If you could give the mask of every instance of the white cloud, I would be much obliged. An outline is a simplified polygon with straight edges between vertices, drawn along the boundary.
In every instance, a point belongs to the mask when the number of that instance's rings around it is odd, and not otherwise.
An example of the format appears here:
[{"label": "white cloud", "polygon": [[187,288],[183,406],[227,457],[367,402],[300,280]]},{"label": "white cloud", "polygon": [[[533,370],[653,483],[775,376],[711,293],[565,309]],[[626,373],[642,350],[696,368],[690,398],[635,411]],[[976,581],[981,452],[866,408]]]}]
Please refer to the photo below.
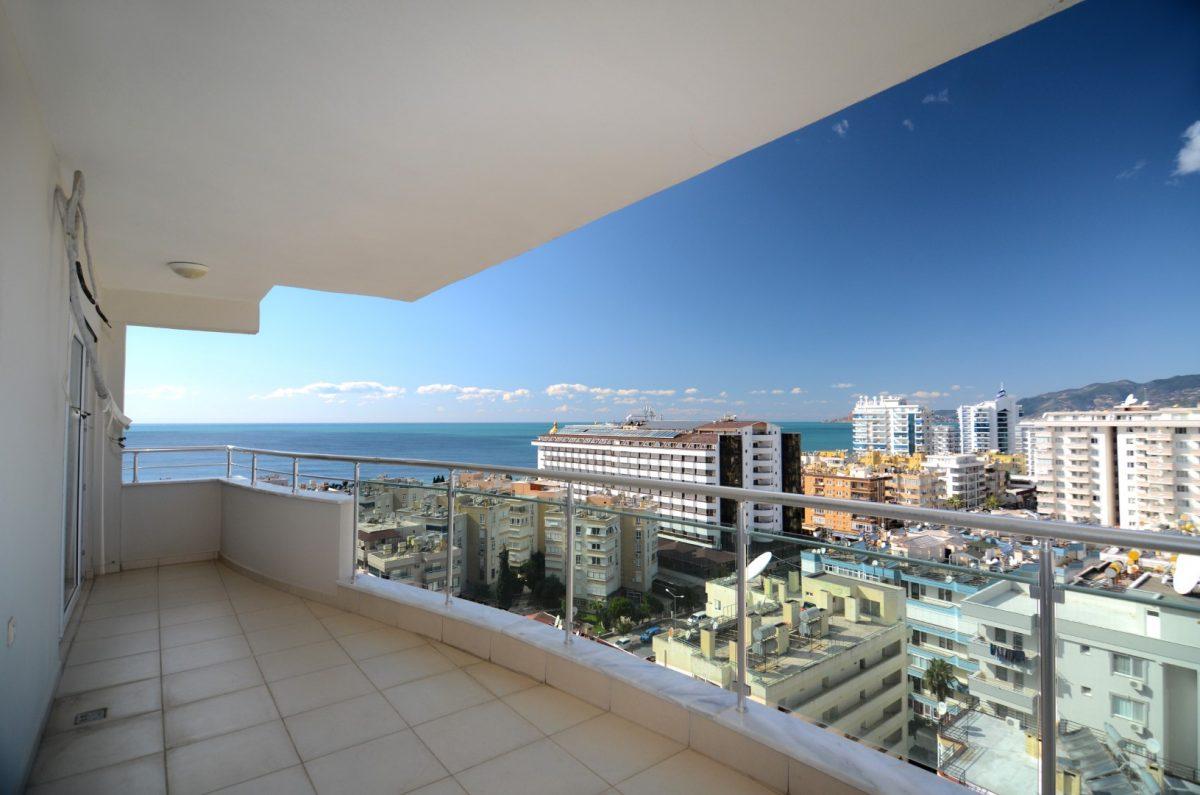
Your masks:
[{"label": "white cloud", "polygon": [[1147,161],[1143,159],[1139,159],[1130,167],[1117,174],[1116,179],[1119,180],[1126,180],[1136,178],[1142,170],[1147,165]]},{"label": "white cloud", "polygon": [[848,131],[850,124],[848,120],[842,119],[832,125],[832,129],[841,137],[845,137]]},{"label": "white cloud", "polygon": [[752,395],[763,395],[768,394],[768,390],[762,389],[755,390],[751,390],[750,393]]},{"label": "white cloud", "polygon": [[807,392],[802,387],[795,386],[790,389],[790,394],[797,395],[804,394]]},{"label": "white cloud", "polygon": [[911,393],[913,397],[927,399],[931,399],[944,397],[948,397],[950,393],[934,390],[918,390]]},{"label": "white cloud", "polygon": [[959,391],[962,389],[961,385],[955,384],[950,387],[951,392],[952,391]]},{"label": "white cloud", "polygon": [[673,389],[644,389],[600,387],[576,383],[561,383],[551,385],[545,389],[545,394],[551,397],[564,397],[569,399],[579,395],[591,395],[598,399],[604,399],[608,397],[630,397],[638,395],[649,396],[671,396],[677,392]]},{"label": "white cloud", "polygon": [[785,390],[778,388],[776,388],[771,390],[771,394],[774,395],[779,395],[784,394]]},{"label": "white cloud", "polygon": [[177,400],[183,398],[189,391],[184,387],[164,384],[147,387],[142,387],[130,389],[125,392],[128,397],[140,397],[152,400]]},{"label": "white cloud", "polygon": [[1177,156],[1174,176],[1179,176],[1200,173],[1200,119],[1189,126],[1182,135],[1184,144]]},{"label": "white cloud", "polygon": [[343,402],[344,398],[351,397],[363,400],[391,399],[404,395],[406,391],[405,387],[386,385],[376,381],[347,381],[339,383],[325,382],[315,382],[299,387],[281,387],[263,395],[252,395],[250,399],[287,399],[299,397],[315,397],[327,403]]},{"label": "white cloud", "polygon": [[613,404],[620,405],[635,405],[641,402],[638,398],[632,397],[619,397],[612,400]]},{"label": "white cloud", "polygon": [[950,103],[949,92],[948,87],[935,93],[930,93],[924,96],[922,100],[922,104],[946,104]]},{"label": "white cloud", "polygon": [[915,123],[910,119],[907,118],[902,120],[901,125],[906,128],[909,132],[915,131]]},{"label": "white cloud", "polygon": [[568,412],[571,408],[566,404],[564,403],[552,409],[552,411],[557,412]]},{"label": "white cloud", "polygon": [[455,394],[458,401],[494,401],[498,399],[508,402],[529,397],[530,391],[524,388],[509,390],[494,388],[437,383],[419,386],[416,391],[422,395],[447,394]]},{"label": "white cloud", "polygon": [[681,402],[685,403],[702,404],[723,404],[727,402],[725,397],[704,397],[688,396],[681,399]]},{"label": "white cloud", "polygon": [[830,388],[839,389],[848,389],[854,387],[855,385],[854,383],[846,382],[838,382],[830,385]]},{"label": "white cloud", "polygon": [[695,387],[689,387],[684,390],[684,393],[689,395],[698,393],[699,389]]}]

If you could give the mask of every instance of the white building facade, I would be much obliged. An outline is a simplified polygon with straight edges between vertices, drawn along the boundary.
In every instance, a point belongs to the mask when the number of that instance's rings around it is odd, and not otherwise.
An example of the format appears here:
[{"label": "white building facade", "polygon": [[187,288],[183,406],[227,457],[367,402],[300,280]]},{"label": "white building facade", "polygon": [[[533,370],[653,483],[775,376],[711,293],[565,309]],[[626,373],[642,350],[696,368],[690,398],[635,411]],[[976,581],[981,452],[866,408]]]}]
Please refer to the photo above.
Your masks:
[{"label": "white building facade", "polygon": [[1034,428],[1034,470],[1037,483],[1039,513],[1055,519],[1133,528],[1152,529],[1175,526],[1185,517],[1200,516],[1200,407],[1156,409],[1127,400],[1123,405],[1104,411],[1052,412],[1029,424]]},{"label": "white building facade", "polygon": [[1017,428],[1021,409],[1014,399],[1008,396],[1002,385],[994,399],[970,405],[963,405],[958,408],[958,421],[960,446],[958,451],[964,453],[978,453],[988,451],[997,451],[1008,454],[1020,452],[1020,439]]},{"label": "white building facade", "polygon": [[985,461],[974,455],[964,454],[930,455],[923,464],[926,469],[936,474],[940,482],[943,503],[950,500],[956,500],[962,509],[972,509],[982,506],[988,495]]},{"label": "white building facade", "polygon": [[875,396],[861,396],[853,409],[853,444],[855,452],[861,453],[873,451],[906,455],[928,451],[930,428],[932,424],[932,414],[927,407],[909,402],[903,397],[886,394]]}]

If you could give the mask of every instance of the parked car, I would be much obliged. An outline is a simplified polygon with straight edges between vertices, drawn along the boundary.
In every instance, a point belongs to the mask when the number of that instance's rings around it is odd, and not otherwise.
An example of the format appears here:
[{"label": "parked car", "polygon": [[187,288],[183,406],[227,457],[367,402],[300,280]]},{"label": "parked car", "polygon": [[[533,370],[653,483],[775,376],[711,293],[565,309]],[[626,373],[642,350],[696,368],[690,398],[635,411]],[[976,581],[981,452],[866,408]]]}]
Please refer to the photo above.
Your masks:
[{"label": "parked car", "polygon": [[690,626],[698,626],[707,616],[704,611],[699,611],[688,617],[687,622]]},{"label": "parked car", "polygon": [[626,648],[634,642],[634,637],[630,635],[626,635],[618,638],[614,641],[615,645],[622,648]]},{"label": "parked car", "polygon": [[641,643],[650,643],[653,637],[658,634],[661,634],[665,630],[660,626],[656,625],[648,628],[641,633],[640,637]]}]

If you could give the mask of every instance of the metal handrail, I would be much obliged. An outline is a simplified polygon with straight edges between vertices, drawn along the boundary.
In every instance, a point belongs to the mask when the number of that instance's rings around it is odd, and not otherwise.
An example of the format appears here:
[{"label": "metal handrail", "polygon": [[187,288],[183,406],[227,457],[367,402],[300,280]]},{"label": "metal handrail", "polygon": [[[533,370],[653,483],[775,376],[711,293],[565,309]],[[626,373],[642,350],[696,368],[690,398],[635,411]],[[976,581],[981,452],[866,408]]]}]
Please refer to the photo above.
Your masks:
[{"label": "metal handrail", "polygon": [[215,451],[311,460],[484,472],[547,479],[565,483],[597,484],[637,490],[654,489],[698,494],[737,501],[766,502],[792,507],[825,509],[898,520],[966,527],[997,532],[1007,535],[1137,548],[1146,547],[1183,554],[1200,554],[1200,537],[1166,534],[1150,531],[1070,523],[1057,520],[1024,518],[835,498],[707,484],[525,467],[420,459],[297,452],[235,446],[194,446],[127,449],[124,453],[136,455],[147,454]]}]

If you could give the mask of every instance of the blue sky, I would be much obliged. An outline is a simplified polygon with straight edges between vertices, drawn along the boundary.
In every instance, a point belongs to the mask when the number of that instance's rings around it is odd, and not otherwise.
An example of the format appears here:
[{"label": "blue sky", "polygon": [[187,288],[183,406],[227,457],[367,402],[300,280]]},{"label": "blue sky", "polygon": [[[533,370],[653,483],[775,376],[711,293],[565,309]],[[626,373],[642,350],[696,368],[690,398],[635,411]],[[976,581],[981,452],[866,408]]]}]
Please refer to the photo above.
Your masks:
[{"label": "blue sky", "polygon": [[1146,380],[1200,370],[1200,3],[1090,0],[1031,28],[975,51],[575,232],[413,303],[276,288],[262,301],[261,332],[254,336],[130,328],[127,357],[127,411],[137,421],[478,421],[614,418],[648,403],[668,416],[707,417],[727,412],[774,419],[818,419],[845,415],[859,392],[891,391],[915,396],[940,409],[991,396],[1000,381],[1016,396],[1120,378]]}]

